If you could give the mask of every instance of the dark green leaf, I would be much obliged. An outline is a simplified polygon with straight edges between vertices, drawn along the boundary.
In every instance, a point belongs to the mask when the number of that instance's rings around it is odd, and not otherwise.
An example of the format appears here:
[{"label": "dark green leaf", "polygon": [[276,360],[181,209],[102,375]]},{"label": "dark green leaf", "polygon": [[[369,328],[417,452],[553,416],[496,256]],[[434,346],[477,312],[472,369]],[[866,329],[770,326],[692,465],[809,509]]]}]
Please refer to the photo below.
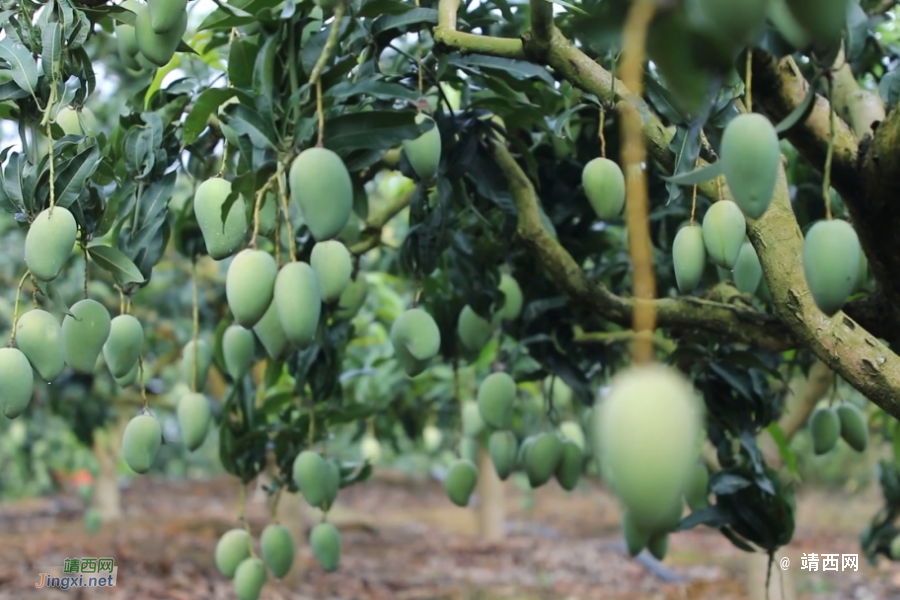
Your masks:
[{"label": "dark green leaf", "polygon": [[55,184],[56,204],[63,207],[69,207],[81,194],[90,178],[98,168],[101,159],[99,145],[95,144],[76,156],[61,172],[57,174]]},{"label": "dark green leaf", "polygon": [[99,266],[113,275],[120,284],[135,283],[140,283],[144,281],[144,278],[137,266],[122,252],[118,249],[103,245],[96,245],[86,248],[91,259]]},{"label": "dark green leaf", "polygon": [[237,38],[230,46],[228,60],[228,75],[230,84],[237,87],[249,87],[252,81],[254,65],[257,54],[259,50],[258,45],[250,40]]},{"label": "dark green leaf", "polygon": [[32,54],[24,45],[14,42],[8,37],[0,41],[0,59],[7,64],[13,79],[19,87],[33,95],[36,91],[39,76],[35,60]]},{"label": "dark green leaf", "polygon": [[61,67],[63,32],[59,22],[51,22],[42,28],[42,51],[41,58],[42,66],[45,76],[55,78]]},{"label": "dark green leaf", "polygon": [[722,507],[718,506],[711,506],[704,509],[692,512],[686,517],[682,519],[675,531],[686,531],[694,528],[700,525],[704,525],[718,529],[731,523],[733,519],[733,515]]},{"label": "dark green leaf", "polygon": [[209,117],[226,101],[235,96],[236,92],[235,88],[211,88],[203,91],[194,103],[192,108],[185,120],[183,126],[183,144],[188,145],[194,142],[206,128]]},{"label": "dark green leaf", "polygon": [[336,152],[359,149],[376,150],[386,150],[394,147],[405,140],[416,138],[434,125],[429,120],[419,126],[415,122],[415,113],[411,111],[369,111],[344,114],[327,121],[324,135],[326,147]]},{"label": "dark green leaf", "polygon": [[424,8],[420,7],[398,14],[388,14],[380,16],[374,20],[371,29],[371,35],[376,36],[390,30],[405,28],[412,25],[429,24],[437,24],[438,20],[438,10],[431,8]]},{"label": "dark green leaf", "polygon": [[421,96],[418,91],[410,89],[402,85],[379,80],[369,79],[357,82],[344,81],[328,89],[324,96],[330,96],[341,100],[360,95],[369,96],[381,100],[393,100],[400,99],[416,102]]},{"label": "dark green leaf", "polygon": [[363,2],[357,16],[363,18],[374,18],[383,15],[396,15],[405,13],[416,8],[415,4],[398,0],[368,0]]},{"label": "dark green leaf", "polygon": [[485,70],[505,73],[518,80],[538,79],[553,87],[555,82],[546,69],[528,61],[504,58],[479,54],[471,54],[452,58],[451,63],[463,69],[475,68]]},{"label": "dark green leaf", "polygon": [[879,84],[879,93],[884,102],[890,107],[896,107],[900,101],[900,69],[895,68],[894,70],[884,75]]},{"label": "dark green leaf", "polygon": [[282,0],[252,0],[240,8],[233,4],[223,3],[203,20],[198,28],[198,32],[211,29],[228,29],[256,22],[256,17],[262,10],[275,8]]},{"label": "dark green leaf", "polygon": [[713,163],[689,172],[669,177],[662,177],[665,181],[679,185],[697,185],[714,179],[722,174],[724,170],[723,162],[720,160]]},{"label": "dark green leaf", "polygon": [[247,135],[250,139],[255,147],[259,148],[276,150],[278,146],[276,133],[272,124],[264,119],[260,114],[251,108],[243,105],[237,105],[233,111],[233,115],[229,118],[228,123],[239,135]]}]

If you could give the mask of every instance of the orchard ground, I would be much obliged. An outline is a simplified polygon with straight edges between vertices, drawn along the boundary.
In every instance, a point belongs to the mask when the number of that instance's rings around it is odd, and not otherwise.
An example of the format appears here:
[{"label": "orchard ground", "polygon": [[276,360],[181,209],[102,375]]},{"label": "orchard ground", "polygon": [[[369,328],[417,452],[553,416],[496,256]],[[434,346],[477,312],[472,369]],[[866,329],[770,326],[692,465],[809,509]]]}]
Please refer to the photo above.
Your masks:
[{"label": "orchard ground", "polygon": [[[554,482],[536,491],[531,501],[511,480],[505,483],[507,540],[497,544],[478,540],[475,511],[452,506],[438,482],[381,468],[369,483],[344,489],[330,518],[342,528],[343,550],[339,571],[324,574],[306,545],[299,549],[301,572],[293,587],[270,580],[260,597],[265,600],[355,598],[378,600],[426,599],[574,599],[645,600],[668,599],[743,599],[746,557],[716,531],[704,527],[674,535],[662,571],[687,581],[670,583],[625,553],[619,528],[620,508],[607,491],[593,482],[567,494]],[[121,599],[163,598],[177,600],[234,599],[233,585],[216,571],[210,550],[224,531],[233,528],[237,497],[233,478],[175,482],[148,477],[133,479],[122,495],[123,519],[120,525],[106,524],[93,536],[84,531],[83,505],[75,494],[27,500],[0,505],[0,600],[28,598],[60,598],[73,592],[34,590],[36,565],[60,563],[70,556],[113,556],[119,569],[118,587],[103,591],[102,598]],[[900,565],[883,560],[874,568],[861,559],[858,572],[801,572],[801,553],[859,553],[859,525],[880,507],[878,486],[853,494],[804,486],[798,493],[798,528],[788,552],[800,600],[889,599],[900,595]],[[247,504],[250,523],[255,535],[268,523],[268,509],[260,494]],[[780,570],[776,564],[771,575],[779,578]]]}]

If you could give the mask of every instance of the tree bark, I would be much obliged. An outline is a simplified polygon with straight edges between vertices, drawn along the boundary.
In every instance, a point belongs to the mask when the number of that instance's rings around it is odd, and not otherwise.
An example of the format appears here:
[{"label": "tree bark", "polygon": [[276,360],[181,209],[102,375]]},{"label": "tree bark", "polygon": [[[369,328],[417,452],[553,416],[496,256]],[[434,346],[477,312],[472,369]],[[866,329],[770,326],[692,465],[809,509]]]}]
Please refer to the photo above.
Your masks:
[{"label": "tree bark", "polygon": [[478,458],[478,481],[477,486],[478,502],[476,507],[480,536],[487,541],[501,541],[505,535],[505,501],[503,483],[498,476],[488,453],[484,448],[480,446]]}]

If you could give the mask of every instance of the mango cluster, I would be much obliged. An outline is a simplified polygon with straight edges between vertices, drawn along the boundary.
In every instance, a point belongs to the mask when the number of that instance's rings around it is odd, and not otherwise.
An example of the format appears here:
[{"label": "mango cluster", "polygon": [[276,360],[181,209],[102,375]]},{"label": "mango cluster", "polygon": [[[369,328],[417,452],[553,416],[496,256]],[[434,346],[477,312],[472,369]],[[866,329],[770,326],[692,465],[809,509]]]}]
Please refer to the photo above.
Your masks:
[{"label": "mango cluster", "polygon": [[139,73],[167,65],[172,59],[181,43],[187,27],[187,0],[148,0],[147,4],[135,0],[125,0],[121,6],[135,14],[134,25],[118,22],[115,27],[118,55],[129,72]]},{"label": "mango cluster", "polygon": [[284,577],[290,570],[294,562],[295,554],[295,545],[290,532],[284,527],[276,523],[270,523],[263,531],[260,537],[261,560],[253,551],[253,540],[248,530],[235,528],[228,531],[220,538],[215,551],[215,563],[220,572],[226,577],[233,580],[233,584],[236,595],[240,600],[257,600],[267,580],[269,570],[278,579]]},{"label": "mango cluster", "polygon": [[477,354],[486,346],[491,339],[498,324],[503,321],[511,321],[516,319],[521,313],[524,301],[522,291],[518,283],[511,275],[503,273],[498,288],[503,294],[503,302],[495,308],[489,320],[475,312],[470,306],[466,305],[460,313],[457,322],[457,335],[462,346],[467,352]]},{"label": "mango cluster", "polygon": [[863,452],[867,446],[869,435],[868,426],[864,414],[855,404],[847,403],[842,403],[835,407],[825,407],[817,409],[810,418],[809,424],[814,453],[818,455],[823,455],[833,450],[841,437],[855,452]]},{"label": "mango cluster", "polygon": [[[307,503],[327,513],[333,505],[337,497],[341,483],[340,465],[336,460],[324,458],[321,454],[306,449],[295,458],[292,469],[294,482]],[[323,521],[311,529],[309,541],[315,557],[325,571],[330,572],[338,569],[341,552],[341,540],[339,531],[333,524]]]},{"label": "mango cluster", "polygon": [[665,555],[668,545],[668,535],[678,527],[683,512],[685,497],[695,506],[701,506],[706,500],[705,472],[697,468],[702,419],[702,406],[688,380],[679,371],[660,365],[632,367],[615,375],[611,381],[608,394],[598,402],[592,416],[593,426],[592,448],[603,475],[625,508],[622,527],[630,552],[634,555],[646,548],[660,559]]}]

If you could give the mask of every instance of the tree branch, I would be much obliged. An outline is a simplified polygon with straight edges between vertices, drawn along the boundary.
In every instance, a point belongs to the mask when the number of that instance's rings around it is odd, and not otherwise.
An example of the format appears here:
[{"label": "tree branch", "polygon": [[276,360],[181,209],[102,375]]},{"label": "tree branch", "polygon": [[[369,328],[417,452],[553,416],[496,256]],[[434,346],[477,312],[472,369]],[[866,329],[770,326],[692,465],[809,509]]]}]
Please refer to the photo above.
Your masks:
[{"label": "tree branch", "polygon": [[456,31],[459,0],[441,0],[438,9],[438,24],[433,33],[433,37],[436,44],[457,50],[462,53],[471,53],[486,54],[508,58],[519,59],[525,59],[522,40],[513,38],[501,38],[461,32]]},{"label": "tree branch", "polygon": [[396,196],[377,212],[369,215],[361,234],[361,239],[349,248],[352,255],[359,256],[379,246],[381,242],[382,231],[386,224],[410,204],[411,199],[416,190],[416,186],[412,186]]},{"label": "tree branch", "polygon": [[552,33],[555,29],[553,17],[553,5],[547,0],[530,0],[530,13],[531,31],[533,35],[534,42],[540,46],[545,47],[549,44]]},{"label": "tree branch", "polygon": [[884,120],[886,113],[884,103],[876,91],[865,89],[860,86],[847,61],[843,46],[834,62],[832,101],[837,113],[844,121],[850,125],[859,140],[873,135],[874,130],[880,122]]}]

